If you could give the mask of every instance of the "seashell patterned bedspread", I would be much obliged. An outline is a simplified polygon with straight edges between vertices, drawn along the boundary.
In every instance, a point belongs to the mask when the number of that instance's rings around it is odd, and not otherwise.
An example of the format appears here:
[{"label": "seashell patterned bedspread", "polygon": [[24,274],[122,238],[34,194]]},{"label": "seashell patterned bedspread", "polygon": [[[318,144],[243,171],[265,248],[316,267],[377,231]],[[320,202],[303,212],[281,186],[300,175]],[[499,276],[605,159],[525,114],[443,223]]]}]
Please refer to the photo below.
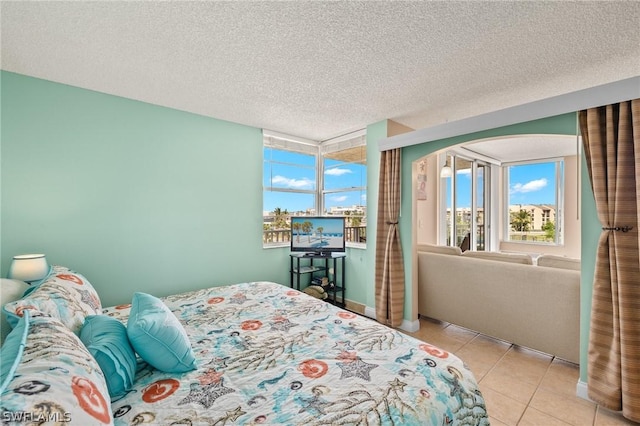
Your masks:
[{"label": "seashell patterned bedspread", "polygon": [[[473,376],[461,360],[454,355],[373,321],[279,284],[267,282],[252,282],[205,289],[162,298],[185,327],[198,362],[198,370],[176,375],[158,371],[140,361],[133,389],[124,397],[112,403],[115,425],[145,425],[301,424],[308,425],[485,425],[489,424],[483,397]],[[129,305],[105,308],[104,313],[127,322]]]}]

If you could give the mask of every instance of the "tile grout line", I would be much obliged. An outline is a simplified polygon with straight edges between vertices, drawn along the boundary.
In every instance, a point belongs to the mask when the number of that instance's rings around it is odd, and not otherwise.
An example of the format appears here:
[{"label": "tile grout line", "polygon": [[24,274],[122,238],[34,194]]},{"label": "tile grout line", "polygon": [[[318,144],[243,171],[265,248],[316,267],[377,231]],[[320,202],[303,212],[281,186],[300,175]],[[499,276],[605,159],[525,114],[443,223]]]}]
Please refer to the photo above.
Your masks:
[{"label": "tile grout line", "polygon": [[[551,356],[550,362],[549,363],[544,374],[542,375],[540,379],[536,385],[535,389],[528,401],[526,405],[525,409],[518,420],[517,425],[521,422],[523,417],[530,405],[533,399],[537,393],[542,382],[546,376],[549,372],[553,363],[555,356]],[[549,414],[550,413],[544,413],[554,418],[557,418]],[[557,420],[563,421],[561,418]],[[531,408],[535,410],[532,406]]]}]

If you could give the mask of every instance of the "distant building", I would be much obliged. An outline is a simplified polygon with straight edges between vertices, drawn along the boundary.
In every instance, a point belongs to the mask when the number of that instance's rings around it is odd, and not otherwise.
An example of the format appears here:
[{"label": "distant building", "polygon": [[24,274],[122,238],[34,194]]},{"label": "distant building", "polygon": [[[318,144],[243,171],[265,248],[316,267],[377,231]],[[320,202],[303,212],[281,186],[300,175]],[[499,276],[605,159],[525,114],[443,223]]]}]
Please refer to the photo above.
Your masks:
[{"label": "distant building", "polygon": [[542,230],[544,225],[548,222],[555,223],[556,210],[555,206],[545,205],[529,205],[519,204],[517,205],[510,205],[509,208],[510,213],[517,213],[521,210],[529,212],[531,219],[531,230]]},{"label": "distant building", "polygon": [[335,207],[331,207],[327,213],[331,215],[346,216],[352,215],[353,216],[364,216],[366,213],[366,206],[353,205],[349,207],[341,207],[343,206]]}]

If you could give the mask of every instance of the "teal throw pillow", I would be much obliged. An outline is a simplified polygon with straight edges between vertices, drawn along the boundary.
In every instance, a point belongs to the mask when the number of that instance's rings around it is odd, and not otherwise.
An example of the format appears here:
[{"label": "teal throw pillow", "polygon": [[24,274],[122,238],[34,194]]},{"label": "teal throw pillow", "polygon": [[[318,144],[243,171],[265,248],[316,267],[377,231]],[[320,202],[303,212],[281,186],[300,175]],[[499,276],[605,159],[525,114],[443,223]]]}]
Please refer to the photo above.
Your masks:
[{"label": "teal throw pillow", "polygon": [[137,292],[133,297],[127,328],[128,337],[134,349],[142,359],[157,369],[165,372],[180,373],[196,369],[196,363],[189,339],[181,323],[161,300],[149,294]]},{"label": "teal throw pillow", "polygon": [[8,335],[0,350],[0,393],[3,393],[8,384],[13,378],[16,368],[20,364],[25,344],[29,329],[29,312],[25,310],[25,314],[20,319],[16,326]]},{"label": "teal throw pillow", "polygon": [[79,337],[96,361],[104,374],[109,394],[112,400],[125,395],[132,386],[135,378],[137,361],[135,353],[128,339],[126,327],[119,321],[112,317],[104,315],[92,315],[86,317]]}]

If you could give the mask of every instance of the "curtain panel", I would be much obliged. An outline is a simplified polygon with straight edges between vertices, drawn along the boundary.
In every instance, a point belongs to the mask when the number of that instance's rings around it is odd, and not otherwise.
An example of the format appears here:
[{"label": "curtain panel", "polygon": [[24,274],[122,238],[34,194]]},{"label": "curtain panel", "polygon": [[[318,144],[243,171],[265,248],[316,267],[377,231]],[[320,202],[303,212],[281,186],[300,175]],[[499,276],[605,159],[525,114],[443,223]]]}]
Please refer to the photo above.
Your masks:
[{"label": "curtain panel", "polygon": [[376,246],[375,292],[376,306],[376,318],[379,322],[395,327],[401,326],[404,316],[404,302],[405,284],[404,269],[400,235],[398,225],[400,211],[401,191],[401,148],[381,152],[378,207]]},{"label": "curtain panel", "polygon": [[638,183],[640,176],[640,99],[580,111],[579,119],[587,165],[595,200],[598,217],[602,225],[597,252],[593,288],[588,357],[588,396],[594,401],[612,410],[622,410],[623,416],[640,423],[640,260],[638,227],[640,207],[640,187]]}]

